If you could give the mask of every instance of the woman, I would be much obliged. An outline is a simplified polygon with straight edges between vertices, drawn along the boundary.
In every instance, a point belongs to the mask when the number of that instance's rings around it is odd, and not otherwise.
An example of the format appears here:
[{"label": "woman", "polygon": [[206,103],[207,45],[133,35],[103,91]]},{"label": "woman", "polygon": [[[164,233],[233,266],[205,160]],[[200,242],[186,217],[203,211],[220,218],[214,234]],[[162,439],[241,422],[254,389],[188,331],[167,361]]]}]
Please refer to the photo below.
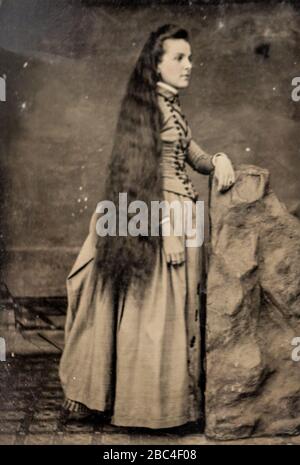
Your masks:
[{"label": "woman", "polygon": [[[161,222],[162,230],[160,235],[99,237],[95,229],[98,217],[96,211],[91,220],[89,234],[67,279],[68,305],[65,333],[65,346],[60,365],[60,376],[66,399],[64,405],[65,410],[84,416],[92,411],[112,413],[111,423],[116,425],[155,428],[167,428],[199,420],[201,416],[201,395],[199,385],[200,345],[199,298],[197,293],[200,277],[199,269],[202,250],[199,246],[187,247],[187,236],[185,232],[178,236],[174,233],[174,215],[166,214]],[[192,67],[191,50],[188,33],[175,25],[167,24],[150,34],[130,77],[120,111],[105,190],[105,199],[112,200],[117,206],[119,192],[128,193],[128,203],[133,200],[143,200],[149,208],[152,200],[178,201],[182,207],[187,199],[192,203],[193,226],[196,222],[196,206],[197,194],[186,172],[186,162],[203,175],[214,172],[220,192],[234,184],[234,172],[230,159],[223,153],[209,155],[200,148],[192,138],[190,129],[180,106],[179,91],[189,85]]]}]

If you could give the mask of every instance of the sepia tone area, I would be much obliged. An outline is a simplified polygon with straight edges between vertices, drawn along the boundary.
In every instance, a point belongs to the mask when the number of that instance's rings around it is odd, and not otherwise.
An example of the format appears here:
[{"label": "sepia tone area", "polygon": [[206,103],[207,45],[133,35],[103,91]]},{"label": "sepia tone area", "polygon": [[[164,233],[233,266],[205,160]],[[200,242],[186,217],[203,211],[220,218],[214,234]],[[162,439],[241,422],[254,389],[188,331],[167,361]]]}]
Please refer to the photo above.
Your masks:
[{"label": "sepia tone area", "polygon": [[[43,1],[43,8],[38,0],[2,2],[0,20],[1,73],[7,76],[7,102],[1,104],[1,158],[2,200],[1,206],[3,270],[6,284],[15,296],[45,297],[65,295],[64,279],[86,234],[90,218],[102,194],[105,168],[110,154],[119,105],[129,76],[144,41],[150,31],[166,21],[180,23],[191,31],[194,67],[190,87],[182,93],[182,106],[189,120],[195,140],[208,152],[226,151],[235,163],[251,163],[270,170],[273,185],[280,200],[284,201],[289,209],[297,210],[299,197],[299,120],[300,104],[291,99],[291,79],[299,73],[298,49],[300,25],[299,12],[293,4],[283,3],[204,4],[186,5],[155,2],[148,6],[124,5],[117,8],[108,4],[88,8],[81,2]],[[192,174],[193,182],[202,199],[207,201],[207,177]]]},{"label": "sepia tone area", "polygon": [[[0,102],[1,250],[0,337],[5,337],[7,357],[0,365],[0,444],[221,444],[300,444],[300,363],[291,359],[292,339],[300,335],[299,311],[300,281],[299,125],[300,103],[292,100],[292,79],[299,74],[300,11],[297,2],[236,2],[232,1],[150,2],[51,0],[1,0],[0,5],[0,74],[6,80],[6,102]],[[201,388],[205,394],[205,423],[157,431],[111,426],[108,420],[95,417],[93,422],[64,425],[59,421],[59,411],[63,397],[58,377],[58,362],[63,346],[66,305],[66,277],[88,232],[90,219],[103,192],[105,170],[111,150],[120,102],[130,73],[148,33],[165,22],[175,22],[191,32],[194,66],[191,84],[182,94],[181,101],[196,140],[209,153],[223,151],[229,154],[237,171],[238,183],[221,198],[208,177],[190,173],[194,184],[206,206],[206,229],[207,283],[201,295],[203,364],[205,375]]]}]

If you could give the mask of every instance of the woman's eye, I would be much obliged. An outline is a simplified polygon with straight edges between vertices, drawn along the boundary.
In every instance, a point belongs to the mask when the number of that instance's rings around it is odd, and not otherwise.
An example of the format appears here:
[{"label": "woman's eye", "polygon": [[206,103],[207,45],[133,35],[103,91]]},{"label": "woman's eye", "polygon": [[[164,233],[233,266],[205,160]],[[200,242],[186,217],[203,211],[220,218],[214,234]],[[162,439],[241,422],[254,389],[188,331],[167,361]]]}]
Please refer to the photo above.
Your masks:
[{"label": "woman's eye", "polygon": [[[180,60],[181,62],[184,57],[182,56],[177,56],[179,57],[176,57],[176,60],[180,62]],[[190,63],[192,63],[192,59],[190,56],[188,59]]]}]

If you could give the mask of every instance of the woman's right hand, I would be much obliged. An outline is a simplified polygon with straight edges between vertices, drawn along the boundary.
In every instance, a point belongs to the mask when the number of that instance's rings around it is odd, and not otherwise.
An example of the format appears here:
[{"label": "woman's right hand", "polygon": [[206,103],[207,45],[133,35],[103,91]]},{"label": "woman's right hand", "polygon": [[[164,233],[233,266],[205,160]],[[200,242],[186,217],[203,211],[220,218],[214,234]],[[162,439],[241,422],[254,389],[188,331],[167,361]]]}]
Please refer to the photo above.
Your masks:
[{"label": "woman's right hand", "polygon": [[169,235],[163,237],[163,250],[167,263],[171,265],[178,265],[182,264],[185,260],[185,253],[182,241],[182,238],[179,236]]},{"label": "woman's right hand", "polygon": [[235,181],[235,174],[233,166],[229,157],[223,152],[220,152],[214,155],[218,155],[215,160],[215,172],[214,174],[218,182],[217,190],[220,192],[224,191],[232,187]]}]

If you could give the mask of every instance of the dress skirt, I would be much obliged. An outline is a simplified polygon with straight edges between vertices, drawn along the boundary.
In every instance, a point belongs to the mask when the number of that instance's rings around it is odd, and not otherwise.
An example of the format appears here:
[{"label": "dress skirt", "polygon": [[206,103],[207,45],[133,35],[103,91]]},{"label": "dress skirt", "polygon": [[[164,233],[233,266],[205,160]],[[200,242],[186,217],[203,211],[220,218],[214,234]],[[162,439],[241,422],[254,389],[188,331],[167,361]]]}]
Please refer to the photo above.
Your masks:
[{"label": "dress skirt", "polygon": [[[202,416],[202,403],[200,385],[200,301],[201,273],[203,262],[203,246],[185,247],[185,263],[175,266],[168,265],[162,250],[158,250],[155,268],[143,300],[136,297],[130,289],[116,305],[113,294],[108,287],[101,293],[101,280],[95,263],[96,225],[97,214],[95,212],[90,223],[90,230],[66,282],[68,303],[65,331],[65,347],[60,361],[59,372],[62,385],[66,398],[80,403],[93,410],[112,412],[111,423],[115,425],[154,428],[168,428],[199,420]],[[184,201],[188,198],[172,192],[164,191],[165,199],[170,202],[174,200]],[[195,205],[193,201],[193,222],[195,219]],[[180,239],[186,241],[184,234]]]}]

